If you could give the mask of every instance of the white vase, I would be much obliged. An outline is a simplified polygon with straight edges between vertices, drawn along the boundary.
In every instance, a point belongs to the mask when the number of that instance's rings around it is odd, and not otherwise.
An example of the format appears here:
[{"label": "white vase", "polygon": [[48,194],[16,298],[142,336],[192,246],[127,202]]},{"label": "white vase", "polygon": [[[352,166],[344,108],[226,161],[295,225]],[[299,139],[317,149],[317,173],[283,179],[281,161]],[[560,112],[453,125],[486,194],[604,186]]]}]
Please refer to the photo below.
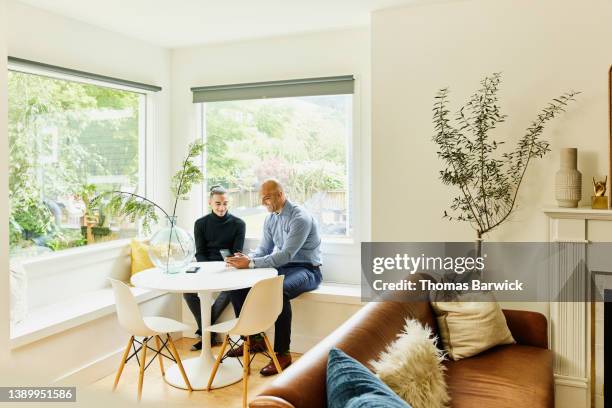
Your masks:
[{"label": "white vase", "polygon": [[582,189],[582,175],[577,169],[577,148],[561,148],[560,164],[560,168],[555,177],[555,197],[560,207],[571,208],[576,208],[581,199]]}]

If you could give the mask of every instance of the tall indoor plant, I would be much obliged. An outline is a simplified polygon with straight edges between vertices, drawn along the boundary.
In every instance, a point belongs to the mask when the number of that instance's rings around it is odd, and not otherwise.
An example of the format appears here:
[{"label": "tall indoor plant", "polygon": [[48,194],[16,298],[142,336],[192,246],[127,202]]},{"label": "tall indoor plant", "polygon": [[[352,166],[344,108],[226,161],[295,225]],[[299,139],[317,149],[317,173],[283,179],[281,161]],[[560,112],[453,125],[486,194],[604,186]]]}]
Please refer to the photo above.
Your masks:
[{"label": "tall indoor plant", "polygon": [[550,150],[549,142],[540,138],[547,122],[557,117],[579,92],[571,91],[551,100],[532,122],[513,149],[500,154],[497,149],[506,142],[495,140],[490,133],[508,117],[500,111],[497,95],[501,79],[501,73],[495,73],[481,80],[482,87],[452,116],[449,109],[448,88],[440,89],[436,96],[433,111],[433,122],[435,126],[434,142],[438,145],[438,155],[446,165],[440,172],[440,178],[444,184],[459,188],[459,194],[454,198],[450,207],[451,213],[444,211],[445,218],[469,223],[476,232],[477,238],[477,253],[480,254],[481,242],[483,235],[492,231],[506,221],[515,208],[518,193],[528,167],[532,159],[541,158]]},{"label": "tall indoor plant", "polygon": [[204,144],[196,141],[189,145],[187,154],[180,169],[172,178],[171,189],[174,200],[172,211],[168,212],[161,206],[149,199],[135,193],[123,191],[110,191],[99,194],[90,203],[91,208],[100,206],[105,199],[109,201],[103,205],[108,213],[123,215],[133,222],[139,219],[146,231],[150,231],[150,225],[159,222],[157,211],[161,212],[168,225],[167,227],[156,232],[150,242],[149,255],[154,264],[169,273],[176,273],[183,269],[191,260],[195,251],[195,245],[191,236],[176,225],[176,213],[179,200],[185,200],[189,199],[189,193],[194,185],[202,182],[204,178],[201,168],[193,161],[200,156],[204,149]]}]

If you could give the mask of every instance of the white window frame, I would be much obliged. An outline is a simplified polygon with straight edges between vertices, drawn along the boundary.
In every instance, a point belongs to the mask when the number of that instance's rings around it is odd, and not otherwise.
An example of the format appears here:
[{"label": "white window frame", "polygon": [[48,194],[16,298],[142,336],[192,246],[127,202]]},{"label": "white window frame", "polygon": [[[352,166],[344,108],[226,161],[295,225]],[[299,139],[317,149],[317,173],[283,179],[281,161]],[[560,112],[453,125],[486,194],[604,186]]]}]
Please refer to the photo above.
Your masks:
[{"label": "white window frame", "polygon": [[[43,68],[18,64],[8,61],[7,72],[11,71],[43,76],[50,78],[133,92],[144,96],[140,99],[139,109],[144,109],[143,114],[139,114],[139,192],[141,189],[145,198],[154,199],[156,194],[156,187],[153,181],[157,179],[157,168],[153,164],[158,156],[158,151],[155,147],[158,143],[160,135],[158,119],[158,92],[150,91],[132,87],[60,73],[52,72]],[[97,249],[103,252],[118,245],[127,245],[131,239],[127,238],[81,247],[70,248],[59,251],[21,259],[22,264],[35,263],[39,259],[47,259],[59,254],[77,257]]]},{"label": "white window frame", "polygon": [[[18,260],[24,267],[28,284],[27,306],[28,313],[20,328],[11,331],[11,348],[15,348],[114,313],[114,306],[109,306],[73,316],[69,318],[54,316],[41,320],[41,312],[59,307],[65,307],[66,302],[72,302],[72,307],[78,310],[99,304],[108,298],[109,285],[106,277],[129,279],[130,245],[131,237],[92,245],[88,245],[39,255]],[[144,196],[153,200],[159,200],[159,187],[155,181],[168,175],[156,165],[161,158],[160,144],[162,136],[161,118],[160,111],[162,96],[160,92],[146,90],[52,72],[36,67],[18,65],[8,62],[8,71],[14,71],[128,91],[144,95],[140,100],[140,109],[145,108],[139,116],[139,130],[145,134],[139,138],[139,190],[142,189]],[[137,290],[139,303],[161,296],[164,292],[144,290]],[[59,276],[64,284],[61,291],[40,289],[56,283]],[[81,305],[73,302],[85,297],[87,304]],[[21,333],[25,327],[27,333]]]},{"label": "white window frame", "polygon": [[[325,282],[348,284],[360,284],[360,264],[361,242],[370,240],[370,201],[369,197],[370,191],[370,162],[367,156],[364,132],[361,80],[359,76],[355,74],[354,85],[354,91],[352,95],[352,124],[351,135],[348,140],[347,153],[349,157],[347,169],[349,192],[349,217],[352,217],[352,235],[348,237],[334,237],[326,236],[322,237],[323,273],[323,278]],[[195,110],[196,114],[196,125],[198,137],[202,142],[206,142],[205,112],[205,103],[198,103]],[[205,180],[201,200],[201,214],[208,214],[208,189]],[[245,241],[245,250],[255,248],[261,237],[247,237]],[[201,162],[206,166],[206,158],[204,153]]]}]

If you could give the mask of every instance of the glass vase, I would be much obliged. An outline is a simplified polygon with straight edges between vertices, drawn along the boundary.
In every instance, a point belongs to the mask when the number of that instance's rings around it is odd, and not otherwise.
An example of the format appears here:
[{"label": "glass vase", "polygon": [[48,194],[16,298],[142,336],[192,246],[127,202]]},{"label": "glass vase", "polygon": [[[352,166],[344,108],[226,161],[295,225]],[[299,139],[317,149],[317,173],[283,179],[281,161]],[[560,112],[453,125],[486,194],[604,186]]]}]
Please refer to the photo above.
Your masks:
[{"label": "glass vase", "polygon": [[195,242],[191,235],[186,231],[176,225],[176,217],[170,217],[167,221],[167,226],[157,231],[151,238],[148,253],[151,260],[154,265],[166,273],[175,274],[184,271],[193,259],[195,252]]}]

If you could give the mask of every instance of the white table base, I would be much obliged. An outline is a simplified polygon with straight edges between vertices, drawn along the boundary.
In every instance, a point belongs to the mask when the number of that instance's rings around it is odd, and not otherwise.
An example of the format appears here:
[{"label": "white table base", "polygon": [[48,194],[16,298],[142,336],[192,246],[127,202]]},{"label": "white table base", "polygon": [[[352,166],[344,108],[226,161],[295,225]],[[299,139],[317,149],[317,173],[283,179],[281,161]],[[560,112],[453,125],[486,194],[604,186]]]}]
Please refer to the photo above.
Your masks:
[{"label": "white table base", "polygon": [[[210,348],[210,332],[203,331],[202,336],[202,350],[199,357],[182,360],[184,368],[193,390],[206,390],[210,375],[214,365],[215,359]],[[235,383],[241,380],[243,375],[242,366],[236,358],[226,358],[220,365],[211,388],[218,388],[227,386]],[[198,293],[200,300],[202,324],[203,329],[210,326],[212,298],[211,292],[206,291]],[[167,383],[178,388],[187,389],[187,388],[176,363],[166,370],[165,379]]]},{"label": "white table base", "polygon": [[[200,357],[183,360],[183,365],[191,384],[193,390],[206,390],[210,374],[214,363],[209,365],[202,362]],[[221,388],[239,382],[242,378],[242,367],[236,358],[227,358],[220,365],[211,388]],[[188,389],[175,363],[173,366],[166,370],[165,381],[172,386],[183,389]]]}]

